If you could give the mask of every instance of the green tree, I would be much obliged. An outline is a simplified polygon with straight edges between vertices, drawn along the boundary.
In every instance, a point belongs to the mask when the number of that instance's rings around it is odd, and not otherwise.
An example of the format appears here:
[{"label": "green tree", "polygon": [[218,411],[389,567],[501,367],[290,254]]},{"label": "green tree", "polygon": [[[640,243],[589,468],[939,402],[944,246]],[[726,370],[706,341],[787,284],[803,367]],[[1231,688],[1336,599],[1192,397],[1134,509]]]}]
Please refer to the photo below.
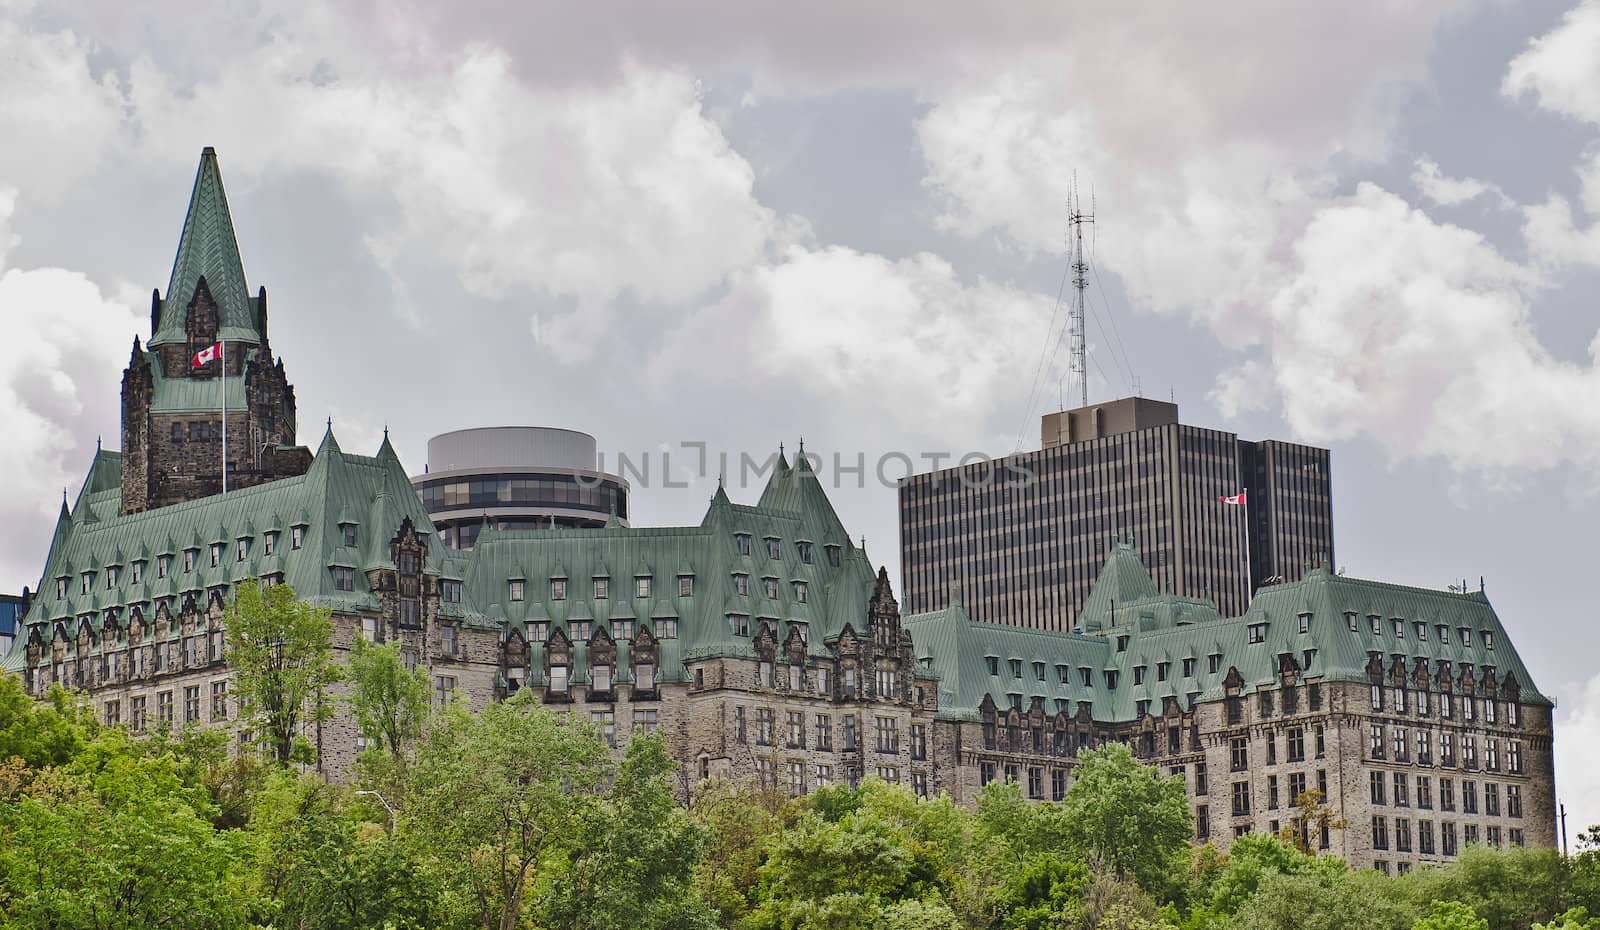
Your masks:
[{"label": "green tree", "polygon": [[349,685],[348,701],[362,734],[395,762],[403,763],[412,745],[420,736],[429,711],[429,688],[426,676],[419,670],[408,671],[399,657],[397,645],[391,644],[370,644],[358,636],[351,647],[345,674]]},{"label": "green tree", "polygon": [[610,928],[710,928],[715,926],[697,893],[693,874],[705,841],[704,828],[673,804],[672,781],[678,767],[667,754],[664,736],[636,734],[629,742],[615,780],[579,837],[568,867],[550,887],[540,909],[546,925],[575,930],[606,930]]},{"label": "green tree", "polygon": [[117,730],[103,733],[65,766],[40,771],[25,793],[0,800],[0,924],[10,928],[121,928],[164,927],[203,930],[247,925],[257,904],[248,868],[249,848],[238,831],[215,829],[216,810],[205,789],[184,784],[172,755],[150,756]]},{"label": "green tree", "polygon": [[1557,850],[1514,847],[1505,850],[1475,845],[1464,848],[1456,861],[1448,866],[1412,872],[1396,882],[1396,894],[1406,894],[1421,907],[1435,900],[1462,902],[1488,923],[1489,930],[1522,930],[1537,922],[1550,920],[1567,909],[1567,864]]},{"label": "green tree", "polygon": [[1372,872],[1354,873],[1329,869],[1315,869],[1305,874],[1272,873],[1263,878],[1257,891],[1240,909],[1230,926],[1235,930],[1408,930],[1419,917],[1419,910],[1394,892],[1393,880]]},{"label": "green tree", "polygon": [[762,790],[749,784],[713,779],[698,785],[690,798],[689,813],[704,827],[707,840],[696,877],[700,895],[709,905],[722,926],[732,926],[751,909],[751,896],[757,885],[758,869],[764,858],[764,841],[780,828],[778,816],[784,802],[771,792]]},{"label": "green tree", "polygon": [[1193,827],[1182,779],[1160,777],[1154,768],[1139,763],[1124,744],[1112,743],[1103,748],[1079,753],[1074,781],[1060,807],[1059,829],[1071,847],[1120,878],[1134,878],[1144,887],[1152,890],[1170,880],[1174,863],[1187,848]]},{"label": "green tree", "polygon": [[239,584],[236,597],[223,616],[227,634],[226,662],[234,673],[241,711],[260,743],[279,765],[309,760],[311,747],[297,732],[303,722],[327,720],[332,708],[326,689],[339,677],[332,660],[332,626],[329,610],[296,600],[291,587],[282,584],[263,588],[251,579]]},{"label": "green tree", "polygon": [[444,880],[447,894],[460,894],[483,930],[511,930],[520,923],[529,889],[537,881],[553,878],[543,871],[578,850],[584,832],[600,821],[598,788],[613,770],[609,752],[589,727],[545,710],[531,690],[523,690],[504,702],[493,703],[477,716],[454,704],[436,716],[420,746],[411,773],[411,792],[401,830],[413,830]]},{"label": "green tree", "polygon": [[1278,833],[1279,838],[1307,856],[1313,855],[1312,836],[1320,838],[1324,830],[1343,830],[1347,823],[1335,810],[1323,803],[1325,799],[1321,790],[1313,788],[1299,792],[1292,807],[1294,813]]},{"label": "green tree", "polygon": [[96,730],[92,709],[82,699],[54,684],[40,701],[36,701],[25,692],[20,678],[0,672],[0,762],[19,757],[27,767],[34,768],[63,764],[72,758],[92,737]]},{"label": "green tree", "polygon": [[1215,913],[1234,914],[1255,894],[1264,877],[1271,874],[1302,874],[1310,870],[1313,861],[1280,838],[1252,833],[1234,840],[1224,857],[1221,866],[1210,887],[1208,905]]},{"label": "green tree", "polygon": [[1429,914],[1413,924],[1412,930],[1487,930],[1488,925],[1487,921],[1477,917],[1471,907],[1456,901],[1433,901]]},{"label": "green tree", "polygon": [[1536,923],[1532,925],[1531,930],[1600,930],[1600,917],[1590,918],[1587,908],[1579,906],[1569,910],[1545,924]]}]

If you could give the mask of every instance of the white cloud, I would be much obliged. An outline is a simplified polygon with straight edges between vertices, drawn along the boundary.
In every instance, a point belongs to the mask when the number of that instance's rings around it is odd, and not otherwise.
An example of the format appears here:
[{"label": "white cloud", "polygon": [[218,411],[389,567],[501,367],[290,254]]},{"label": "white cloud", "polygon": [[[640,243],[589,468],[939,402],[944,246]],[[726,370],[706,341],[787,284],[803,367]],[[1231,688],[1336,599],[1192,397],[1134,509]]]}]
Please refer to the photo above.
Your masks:
[{"label": "white cloud", "polygon": [[[85,437],[103,435],[108,447],[118,448],[117,415],[120,373],[142,320],[124,296],[110,297],[83,274],[59,268],[11,268],[0,254],[0,317],[9,336],[0,342],[0,433],[8,437],[0,446],[0,473],[6,476],[5,493],[0,496],[0,522],[7,526],[47,528],[58,507],[63,489],[80,484],[92,453]],[[26,533],[0,534],[0,577],[35,580],[48,538]],[[5,243],[14,197],[0,189],[0,243]]]},{"label": "white cloud", "polygon": [[1502,84],[1502,92],[1511,97],[1533,96],[1540,107],[1582,121],[1600,124],[1600,0],[1584,0],[1565,15],[1560,25],[1551,31],[1530,41],[1528,47],[1510,63]]},{"label": "white cloud", "polygon": [[1502,205],[1509,205],[1509,201],[1496,185],[1473,178],[1456,178],[1444,175],[1437,162],[1425,157],[1417,159],[1411,177],[1412,181],[1422,195],[1435,204],[1442,206],[1456,206],[1492,193]]},{"label": "white cloud", "polygon": [[98,167],[115,150],[122,118],[120,89],[112,76],[94,77],[88,64],[93,43],[68,31],[32,33],[0,17],[0,88],[0,140],[0,184],[26,189],[30,201],[50,201]]},{"label": "white cloud", "polygon": [[1460,470],[1504,473],[1565,463],[1592,464],[1600,460],[1600,371],[1593,363],[1579,365],[1557,360],[1536,340],[1528,301],[1541,282],[1526,269],[1500,256],[1478,233],[1435,221],[1376,185],[1361,184],[1355,194],[1320,209],[1293,246],[1294,277],[1271,301],[1269,362],[1288,422],[1300,434],[1323,441],[1363,435],[1375,437],[1400,456],[1441,455]]},{"label": "white cloud", "polygon": [[1554,746],[1557,798],[1567,806],[1569,842],[1575,844],[1579,834],[1591,826],[1600,825],[1600,742],[1593,738],[1600,731],[1600,673],[1585,682],[1575,682],[1557,690],[1556,732]]}]

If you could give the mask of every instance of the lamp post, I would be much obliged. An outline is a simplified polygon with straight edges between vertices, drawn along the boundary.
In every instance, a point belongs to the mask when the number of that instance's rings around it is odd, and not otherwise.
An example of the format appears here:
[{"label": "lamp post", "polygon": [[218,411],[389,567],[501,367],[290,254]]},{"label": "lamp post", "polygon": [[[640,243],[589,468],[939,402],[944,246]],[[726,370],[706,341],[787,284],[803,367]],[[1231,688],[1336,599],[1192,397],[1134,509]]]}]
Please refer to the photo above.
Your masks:
[{"label": "lamp post", "polygon": [[355,791],[355,795],[369,795],[377,798],[390,815],[391,825],[391,834],[395,833],[397,829],[397,812],[377,790],[366,790],[364,789]]}]

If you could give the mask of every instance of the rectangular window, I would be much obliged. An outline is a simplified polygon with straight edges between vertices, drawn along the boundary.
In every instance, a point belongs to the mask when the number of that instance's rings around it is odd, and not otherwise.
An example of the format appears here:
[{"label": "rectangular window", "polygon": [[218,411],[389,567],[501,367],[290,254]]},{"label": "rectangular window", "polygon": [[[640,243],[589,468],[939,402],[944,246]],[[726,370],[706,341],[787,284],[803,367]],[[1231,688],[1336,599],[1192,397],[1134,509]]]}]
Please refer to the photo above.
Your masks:
[{"label": "rectangular window", "polygon": [[1440,826],[1441,854],[1447,857],[1454,857],[1457,853],[1455,824],[1450,822],[1442,822]]},{"label": "rectangular window", "polygon": [[898,753],[898,731],[897,722],[893,717],[879,717],[875,718],[876,751],[882,753]]},{"label": "rectangular window", "polygon": [[795,601],[798,603],[806,603],[808,596],[808,589],[806,581],[795,581],[793,584]]},{"label": "rectangular window", "polygon": [[1194,677],[1195,671],[1195,659],[1192,657],[1188,657],[1183,660],[1183,677],[1190,678]]},{"label": "rectangular window", "polygon": [[220,721],[228,718],[227,690],[229,684],[225,681],[211,682],[211,717],[213,721]]},{"label": "rectangular window", "polygon": [[652,596],[653,590],[653,579],[650,577],[637,577],[635,597],[640,598],[647,598]]},{"label": "rectangular window", "polygon": [[1410,820],[1402,818],[1395,818],[1395,848],[1397,852],[1411,852],[1411,839]]},{"label": "rectangular window", "polygon": [[756,712],[756,744],[761,745],[771,745],[774,739],[775,719],[775,711],[769,708],[758,708]]},{"label": "rectangular window", "polygon": [[693,594],[693,584],[694,580],[693,576],[685,575],[679,577],[679,597],[691,597]]},{"label": "rectangular window", "polygon": [[1395,806],[1405,807],[1409,805],[1408,776],[1403,773],[1393,773],[1393,794]]},{"label": "rectangular window", "polygon": [[331,569],[334,582],[335,591],[354,591],[354,570],[348,567],[336,566]]},{"label": "rectangular window", "polygon": [[1500,816],[1500,797],[1498,784],[1490,782],[1484,784],[1484,813],[1488,816]]},{"label": "rectangular window", "polygon": [[1416,806],[1421,809],[1432,809],[1432,803],[1431,778],[1419,775],[1416,779]]},{"label": "rectangular window", "polygon": [[733,575],[735,594],[741,596],[748,596],[749,592],[749,577],[747,574],[737,573]]},{"label": "rectangular window", "polygon": [[1371,819],[1372,849],[1388,849],[1388,841],[1387,818],[1380,815],[1374,815]]},{"label": "rectangular window", "polygon": [[786,711],[786,747],[791,748],[798,748],[802,749],[805,747],[803,713],[795,711]]},{"label": "rectangular window", "polygon": [[441,625],[439,628],[441,644],[441,650],[444,655],[454,657],[458,652],[457,630],[454,626]]},{"label": "rectangular window", "polygon": [[786,763],[785,773],[787,792],[790,797],[797,797],[805,794],[805,762],[801,760],[791,760]]},{"label": "rectangular window", "polygon": [[136,734],[142,734],[146,728],[146,708],[147,698],[143,694],[130,698],[130,723],[132,731]]},{"label": "rectangular window", "polygon": [[678,620],[674,618],[659,618],[654,621],[654,632],[657,640],[674,639],[678,638]]},{"label": "rectangular window", "polygon": [[1269,810],[1274,810],[1278,808],[1279,802],[1279,788],[1278,777],[1270,774],[1267,778],[1268,797],[1267,806]]},{"label": "rectangular window", "polygon": [[764,541],[766,542],[767,554],[769,559],[781,559],[781,547],[780,540],[769,537]]},{"label": "rectangular window", "polygon": [[612,666],[605,664],[599,664],[591,667],[590,671],[591,683],[591,690],[597,692],[610,692],[612,683]]},{"label": "rectangular window", "polygon": [[1509,818],[1521,818],[1523,814],[1521,785],[1506,785],[1506,813]]},{"label": "rectangular window", "polygon": [[1295,806],[1300,795],[1306,791],[1306,774],[1302,772],[1290,773],[1288,781],[1289,787],[1287,800],[1290,807]]},{"label": "rectangular window", "polygon": [[602,739],[608,747],[615,748],[616,744],[616,738],[615,715],[614,711],[591,711],[591,722],[599,732]]},{"label": "rectangular window", "polygon": [[1262,643],[1266,640],[1267,623],[1255,623],[1247,627],[1249,645]]},{"label": "rectangular window", "polygon": [[1032,799],[1043,799],[1043,770],[1038,767],[1029,767],[1027,772],[1028,786],[1028,797]]},{"label": "rectangular window", "polygon": [[184,687],[184,723],[193,723],[200,721],[201,708],[200,689],[198,685]]},{"label": "rectangular window", "polygon": [[914,761],[925,761],[927,757],[926,744],[926,725],[913,723],[910,730],[911,750],[911,756]]},{"label": "rectangular window", "polygon": [[1196,830],[1197,838],[1201,840],[1206,840],[1210,835],[1209,812],[1209,805],[1202,804],[1197,806],[1196,811]]},{"label": "rectangular window", "polygon": [[815,748],[822,751],[832,751],[831,726],[831,720],[829,715],[823,714],[817,714],[814,718],[814,732]]},{"label": "rectangular window", "polygon": [[1370,729],[1369,750],[1370,759],[1381,760],[1385,758],[1385,736],[1384,727],[1380,725],[1372,725]]},{"label": "rectangular window", "polygon": [[1476,783],[1472,781],[1463,781],[1461,785],[1462,811],[1468,814],[1476,814],[1478,810]]},{"label": "rectangular window", "polygon": [[751,554],[751,537],[747,534],[736,534],[735,538],[737,549],[740,555],[745,555],[747,556]]},{"label": "rectangular window", "polygon": [[568,689],[568,667],[564,665],[555,665],[550,668],[549,676],[551,693],[564,694]]},{"label": "rectangular window", "polygon": [[856,722],[857,718],[853,715],[846,715],[843,719],[843,729],[844,749],[847,751],[853,750],[857,747]]},{"label": "rectangular window", "polygon": [[609,595],[609,579],[605,577],[597,577],[593,579],[593,597],[596,599],[608,599]]},{"label": "rectangular window", "polygon": [[164,726],[170,727],[174,720],[174,693],[169,690],[157,693],[157,715],[158,723]]},{"label": "rectangular window", "polygon": [[1236,817],[1250,815],[1249,782],[1241,781],[1232,783],[1232,814]]},{"label": "rectangular window", "polygon": [[1386,781],[1383,772],[1369,772],[1370,800],[1373,805],[1386,805]]},{"label": "rectangular window", "polygon": [[436,676],[435,683],[435,706],[444,707],[449,703],[456,689],[456,678],[452,676]]},{"label": "rectangular window", "polygon": [[644,710],[635,710],[634,715],[634,726],[636,731],[647,735],[657,732],[659,727],[659,712],[653,708]]},{"label": "rectangular window", "polygon": [[613,640],[617,642],[627,642],[632,640],[634,636],[634,620],[613,620],[611,623],[611,635]]}]

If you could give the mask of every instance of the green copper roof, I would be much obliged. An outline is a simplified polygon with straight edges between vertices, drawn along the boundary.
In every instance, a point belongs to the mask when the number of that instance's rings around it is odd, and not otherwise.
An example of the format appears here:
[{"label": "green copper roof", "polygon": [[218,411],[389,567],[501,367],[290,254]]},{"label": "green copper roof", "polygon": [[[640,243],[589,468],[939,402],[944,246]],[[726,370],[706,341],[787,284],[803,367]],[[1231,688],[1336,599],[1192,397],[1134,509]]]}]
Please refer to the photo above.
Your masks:
[{"label": "green copper roof", "polygon": [[209,145],[203,150],[167,291],[162,295],[150,346],[186,342],[186,312],[202,277],[218,307],[221,335],[226,340],[260,343],[259,309],[250,297],[215,152]]},{"label": "green copper roof", "polygon": [[[1037,695],[1051,714],[1063,698],[1069,713],[1076,713],[1079,701],[1091,701],[1094,720],[1136,720],[1141,702],[1157,715],[1169,696],[1187,708],[1192,699],[1219,699],[1229,669],[1239,670],[1243,693],[1277,685],[1281,655],[1302,666],[1302,681],[1367,681],[1369,655],[1377,652],[1386,670],[1398,655],[1413,669],[1416,660],[1470,667],[1480,680],[1490,668],[1497,679],[1514,676],[1524,702],[1545,702],[1486,597],[1479,593],[1460,594],[1344,577],[1318,567],[1298,581],[1261,589],[1243,617],[1220,618],[1208,602],[1161,593],[1134,595],[1153,583],[1124,577],[1143,570],[1128,543],[1114,543],[1103,574],[1127,600],[1118,603],[1084,622],[1095,634],[1035,631],[973,622],[955,600],[947,609],[905,617],[921,666],[939,678],[940,714],[955,719],[975,719],[985,693],[1003,708],[1019,693],[1025,709]],[[988,657],[994,657],[997,674],[990,674]],[[1098,588],[1085,606],[1101,597]],[[1041,681],[1035,663],[1045,666]]]}]

